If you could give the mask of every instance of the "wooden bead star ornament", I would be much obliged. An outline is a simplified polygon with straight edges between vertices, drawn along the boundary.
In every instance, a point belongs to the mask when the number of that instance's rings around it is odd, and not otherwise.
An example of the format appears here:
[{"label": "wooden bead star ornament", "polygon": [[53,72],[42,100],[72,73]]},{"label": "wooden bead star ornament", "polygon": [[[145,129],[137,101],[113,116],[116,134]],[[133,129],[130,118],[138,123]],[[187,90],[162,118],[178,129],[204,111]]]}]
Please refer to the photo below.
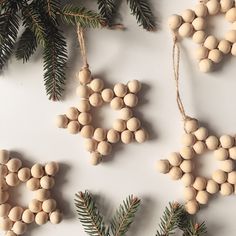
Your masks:
[{"label": "wooden bead star ornament", "polygon": [[[199,45],[195,52],[195,56],[199,64],[199,68],[201,72],[207,72],[211,71],[214,64],[220,63],[224,55],[230,54],[236,57],[236,11],[235,0],[201,0],[199,4],[196,5],[194,9],[188,9],[184,11],[181,15],[172,15],[169,19],[168,23],[170,28],[174,33],[183,38],[192,38],[193,41]],[[214,16],[220,14],[224,14],[226,21],[232,24],[231,29],[225,33],[224,38],[219,39],[213,35],[207,33],[207,29],[208,25],[207,22],[210,16]]]},{"label": "wooden bead star ornament", "polygon": [[[81,54],[83,57],[84,65],[78,74],[79,85],[76,92],[80,99],[80,101],[78,105],[74,107],[70,107],[65,114],[57,116],[56,121],[56,125],[60,128],[66,128],[70,134],[75,134],[80,133],[83,138],[85,138],[85,149],[91,153],[91,158],[90,160],[91,164],[96,165],[101,162],[103,156],[108,156],[112,151],[112,145],[121,142],[125,144],[129,144],[135,140],[139,143],[143,143],[147,138],[147,133],[143,127],[139,119],[134,116],[133,109],[138,105],[138,93],[141,89],[141,83],[137,80],[130,81],[126,84],[121,83],[115,84],[114,88],[106,88],[103,80],[99,78],[94,78],[92,75],[87,62],[83,31],[79,26],[78,28],[78,37],[81,50]],[[109,104],[112,109],[120,113],[118,118],[113,123],[113,127],[107,130],[100,127],[94,127],[93,123],[92,110],[100,107],[104,104]]]},{"label": "wooden bead star ornament", "polygon": [[[15,236],[24,234],[27,230],[28,225],[34,223],[41,225],[45,224],[49,221],[53,224],[57,224],[61,222],[62,218],[62,214],[57,208],[57,203],[52,197],[50,192],[55,183],[54,177],[57,173],[59,169],[59,165],[54,162],[50,162],[43,166],[43,165],[37,163],[30,168],[26,167],[23,167],[21,160],[17,158],[11,158],[8,150],[0,150],[0,175],[1,173],[0,182],[0,229],[6,232],[5,236]],[[10,188],[17,187],[20,183],[25,183],[27,188],[34,193],[34,198],[29,202],[28,207],[17,206],[11,205],[11,198],[15,200],[10,194]]]}]

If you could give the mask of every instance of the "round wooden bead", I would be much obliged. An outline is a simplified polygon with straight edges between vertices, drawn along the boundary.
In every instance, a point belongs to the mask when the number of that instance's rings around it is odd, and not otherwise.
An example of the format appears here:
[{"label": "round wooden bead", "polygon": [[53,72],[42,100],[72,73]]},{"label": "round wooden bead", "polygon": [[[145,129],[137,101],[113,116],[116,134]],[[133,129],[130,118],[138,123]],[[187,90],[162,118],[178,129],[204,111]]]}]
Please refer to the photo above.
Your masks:
[{"label": "round wooden bead", "polygon": [[102,128],[96,128],[94,132],[94,134],[93,138],[98,141],[102,141],[105,140],[106,136],[106,131]]},{"label": "round wooden bead", "polygon": [[227,196],[231,195],[234,191],[234,189],[232,185],[231,184],[226,182],[226,183],[221,184],[220,191],[220,192],[223,196]]},{"label": "round wooden bead", "polygon": [[156,164],[156,167],[159,172],[165,174],[169,172],[170,170],[170,165],[169,161],[165,160],[158,160]]},{"label": "round wooden bead", "polygon": [[89,98],[91,92],[89,87],[86,85],[79,85],[76,90],[76,94],[81,98],[85,99]]},{"label": "round wooden bead", "polygon": [[225,161],[221,161],[220,164],[220,169],[228,173],[233,171],[235,167],[234,161],[232,160],[223,160]]},{"label": "round wooden bead", "polygon": [[221,0],[220,2],[221,8],[221,12],[225,13],[226,12],[231,9],[234,3],[234,0]]},{"label": "round wooden bead", "polygon": [[31,175],[35,178],[41,178],[44,174],[44,170],[42,165],[37,163],[38,164],[34,164],[31,169]]},{"label": "round wooden bead", "polygon": [[0,204],[0,217],[4,217],[8,216],[8,214],[11,208],[10,204],[6,203],[2,204]]},{"label": "round wooden bead", "polygon": [[181,170],[185,173],[191,173],[194,169],[194,165],[192,161],[190,160],[184,160],[181,164],[180,166]]},{"label": "round wooden bead", "polygon": [[213,180],[208,180],[206,188],[206,191],[211,194],[214,194],[220,191],[219,190],[220,188],[218,183],[217,183]]},{"label": "round wooden bead", "polygon": [[195,16],[195,14],[193,10],[189,9],[185,10],[182,14],[182,17],[184,21],[190,23],[194,20]]},{"label": "round wooden bead", "polygon": [[208,135],[208,130],[206,128],[202,127],[199,128],[199,129],[194,132],[195,137],[196,135],[197,140],[201,141],[205,141],[207,139]]},{"label": "round wooden bead", "polygon": [[185,187],[191,186],[193,184],[194,180],[194,179],[193,175],[189,173],[185,173],[182,177],[181,179]]},{"label": "round wooden bead", "polygon": [[194,19],[192,23],[193,27],[196,31],[202,30],[206,28],[206,23],[205,19],[201,17],[198,17]]},{"label": "round wooden bead", "polygon": [[226,12],[226,16],[225,14],[226,20],[227,20],[232,23],[236,21],[236,7],[232,8]]},{"label": "round wooden bead", "polygon": [[16,173],[10,173],[6,176],[5,180],[6,178],[6,182],[8,185],[13,187],[18,185],[19,183],[19,179]]},{"label": "round wooden bead", "polygon": [[107,141],[111,143],[115,143],[119,142],[120,138],[120,136],[119,132],[114,129],[110,129],[109,131],[108,129],[107,136]]},{"label": "round wooden bead", "polygon": [[122,132],[121,135],[121,140],[124,144],[128,144],[132,142],[134,137],[133,132],[130,131],[130,130],[126,130]]},{"label": "round wooden bead", "polygon": [[195,52],[195,58],[199,60],[204,59],[208,57],[209,51],[206,47],[202,46],[201,46],[197,48]]},{"label": "round wooden bead", "polygon": [[192,38],[195,43],[200,44],[204,43],[207,36],[205,32],[203,31],[196,31],[193,35],[193,37]]},{"label": "round wooden bead", "polygon": [[88,84],[91,80],[91,72],[88,68],[84,68],[80,70],[78,74],[78,77],[81,84]]},{"label": "round wooden bead", "polygon": [[223,56],[220,50],[216,49],[214,49],[210,51],[208,57],[210,60],[216,63],[219,63],[223,58]]},{"label": "round wooden bead", "polygon": [[174,166],[179,166],[182,162],[183,160],[179,153],[174,152],[172,153],[168,156],[168,159],[171,165]]},{"label": "round wooden bead", "polygon": [[55,184],[54,178],[52,177],[47,176],[43,176],[40,180],[40,184],[43,189],[51,189]]},{"label": "round wooden bead", "polygon": [[127,121],[127,127],[130,131],[134,132],[138,130],[140,128],[141,124],[141,122],[136,118],[134,117],[130,119]]},{"label": "round wooden bead", "polygon": [[182,149],[181,147],[180,154],[183,158],[184,159],[192,159],[193,158],[195,154],[193,148],[189,147],[183,147]]},{"label": "round wooden bead", "polygon": [[123,83],[119,83],[115,85],[114,88],[114,92],[117,97],[124,97],[127,93],[128,90],[126,85],[122,84]]},{"label": "round wooden bead", "polygon": [[67,127],[68,132],[71,134],[77,134],[78,133],[80,129],[80,125],[78,121],[70,121]]},{"label": "round wooden bead", "polygon": [[35,223],[38,225],[42,225],[47,223],[48,219],[48,214],[46,212],[40,211],[42,212],[38,212],[35,216]]},{"label": "round wooden bead", "polygon": [[209,0],[206,4],[206,5],[208,9],[208,13],[211,15],[215,15],[220,12],[221,7],[220,2],[219,4],[218,0]]},{"label": "round wooden bead", "polygon": [[4,177],[8,174],[8,170],[6,165],[0,164],[0,170],[1,176],[5,176]]},{"label": "round wooden bead", "polygon": [[5,234],[5,236],[18,236],[12,231],[7,231]]},{"label": "round wooden bead", "polygon": [[229,41],[225,40],[221,40],[219,43],[218,48],[222,53],[226,54],[230,53],[231,47],[231,45]]},{"label": "round wooden bead", "polygon": [[101,94],[102,98],[104,101],[105,102],[111,102],[112,98],[113,100],[114,94],[112,90],[113,89],[106,88],[108,89],[104,89]]},{"label": "round wooden bead", "polygon": [[133,81],[129,81],[127,86],[128,86],[129,91],[134,94],[138,93],[141,89],[142,85],[141,84],[138,80],[131,80]]},{"label": "round wooden bead", "polygon": [[196,177],[195,182],[194,180],[193,186],[196,190],[200,191],[205,190],[207,184],[207,180],[203,177]]},{"label": "round wooden bead", "polygon": [[93,139],[86,139],[85,142],[85,147],[87,151],[92,152],[96,150],[97,146],[97,141]]},{"label": "round wooden bead", "polygon": [[234,185],[236,184],[236,171],[231,171],[233,172],[228,173],[228,177],[227,182]]},{"label": "round wooden bead", "polygon": [[7,231],[12,229],[13,223],[8,217],[4,217],[0,219],[0,229],[4,230],[2,231]]},{"label": "round wooden bead", "polygon": [[103,87],[104,89],[104,84],[103,80],[96,78],[98,79],[93,79],[90,83],[90,87],[94,92],[98,92],[102,91]]},{"label": "round wooden bead", "polygon": [[90,164],[93,165],[98,165],[101,161],[101,154],[97,152],[92,152],[91,155],[90,160]]},{"label": "round wooden bead", "polygon": [[81,112],[88,112],[91,108],[90,103],[86,100],[81,100],[78,105],[78,110]]},{"label": "round wooden bead", "polygon": [[30,211],[34,213],[37,213],[41,211],[42,209],[42,203],[39,201],[35,199],[34,199],[30,201],[28,206]]},{"label": "round wooden bead", "polygon": [[183,37],[190,37],[193,33],[193,28],[192,24],[188,23],[186,23],[182,24],[179,28],[179,32],[178,30],[180,36]]},{"label": "round wooden bead", "polygon": [[37,200],[42,202],[46,200],[50,197],[50,191],[46,189],[37,189],[39,190],[35,191],[35,197]]},{"label": "round wooden bead", "polygon": [[11,172],[16,172],[21,168],[22,164],[21,160],[20,160],[16,158],[13,158],[9,160],[6,165],[7,165],[8,170]]},{"label": "round wooden bead", "polygon": [[211,50],[215,49],[218,45],[218,41],[216,37],[214,36],[208,36],[205,41],[204,44],[204,46],[210,50]]},{"label": "round wooden bead", "polygon": [[229,157],[232,159],[236,160],[236,147],[233,147],[229,149]]},{"label": "round wooden bead", "polygon": [[8,201],[9,197],[9,193],[6,191],[0,191],[0,204],[6,203]]},{"label": "round wooden bead", "polygon": [[10,220],[15,221],[13,222],[17,221],[20,221],[22,216],[23,210],[23,208],[16,206],[17,207],[13,207],[10,211],[8,216]]},{"label": "round wooden bead", "polygon": [[199,208],[198,202],[195,200],[190,200],[192,201],[188,201],[185,205],[185,209],[190,215],[194,215],[198,212]]},{"label": "round wooden bead", "polygon": [[85,138],[92,138],[93,136],[94,131],[94,127],[90,125],[87,125],[83,127],[82,128],[80,132],[81,136]]},{"label": "round wooden bead", "polygon": [[32,212],[28,209],[27,209],[23,212],[22,217],[22,221],[27,224],[29,224],[33,222],[35,217],[34,218],[34,213]]},{"label": "round wooden bead", "polygon": [[236,30],[231,30],[227,32],[225,36],[225,39],[228,41],[232,43],[236,43]]},{"label": "round wooden bead", "polygon": [[127,94],[124,98],[124,102],[126,106],[131,107],[135,107],[137,105],[138,101],[138,97],[134,94],[128,93],[130,94]]},{"label": "round wooden bead", "polygon": [[170,29],[175,30],[179,28],[182,23],[182,17],[178,15],[173,15],[171,16],[170,16],[168,20],[168,24],[170,28]]},{"label": "round wooden bead", "polygon": [[210,71],[211,71],[213,65],[211,60],[209,59],[204,59],[200,61],[199,64],[199,68],[201,72],[206,73]]},{"label": "round wooden bead", "polygon": [[219,145],[219,139],[217,137],[213,136],[209,136],[206,140],[206,145],[209,150],[213,150],[217,149],[217,148]]},{"label": "round wooden bead", "polygon": [[196,153],[200,155],[204,153],[207,149],[206,144],[202,141],[197,141],[193,146],[193,148],[195,152]]},{"label": "round wooden bead", "polygon": [[103,101],[101,95],[98,93],[92,93],[94,94],[90,95],[89,100],[90,104],[95,107],[98,107],[102,105],[103,103]]},{"label": "round wooden bead", "polygon": [[58,173],[59,169],[59,164],[56,162],[50,162],[46,164],[45,167],[45,172],[47,175],[54,176]]},{"label": "round wooden bead", "polygon": [[123,120],[129,120],[133,115],[133,113],[131,109],[126,107],[124,109],[123,107],[120,111],[120,118]]},{"label": "round wooden bead", "polygon": [[87,125],[91,123],[92,119],[92,118],[91,114],[86,112],[82,112],[82,114],[81,112],[78,118],[79,123],[82,125]]},{"label": "round wooden bead", "polygon": [[4,176],[0,177],[0,191],[3,190],[8,190],[9,187],[7,183],[6,184],[6,180],[2,177]]},{"label": "round wooden bead", "polygon": [[31,176],[31,172],[30,169],[25,167],[26,168],[21,168],[18,172],[18,177],[21,182],[25,182],[29,180]]},{"label": "round wooden bead", "polygon": [[201,4],[197,4],[194,10],[196,15],[196,16],[200,17],[204,17],[207,16],[208,12],[208,10],[205,4],[199,3]]},{"label": "round wooden bead", "polygon": [[187,133],[191,133],[197,130],[199,126],[198,121],[195,119],[189,119],[191,120],[186,120],[184,124],[184,128]]},{"label": "round wooden bead", "polygon": [[26,232],[27,226],[26,224],[20,221],[16,221],[13,226],[12,229],[12,230],[15,234],[20,235],[24,234]]},{"label": "round wooden bead", "polygon": [[214,151],[214,156],[216,159],[217,160],[222,161],[228,159],[229,155],[229,154],[228,150],[227,150],[223,148],[220,148]]},{"label": "round wooden bead", "polygon": [[139,129],[141,130],[137,130],[135,133],[135,139],[138,143],[142,143],[146,141],[148,139],[148,135],[146,131],[143,129]]},{"label": "round wooden bead", "polygon": [[192,134],[188,133],[186,133],[182,135],[181,142],[184,146],[189,146],[189,147],[193,145],[196,141],[196,137]]},{"label": "round wooden bead", "polygon": [[173,180],[177,180],[182,179],[180,178],[184,175],[183,174],[182,170],[178,167],[172,167],[169,172],[170,178]]},{"label": "round wooden bead", "polygon": [[208,203],[209,199],[209,195],[207,191],[199,191],[196,196],[196,199],[198,203],[204,205]]},{"label": "round wooden bead", "polygon": [[231,148],[234,144],[235,141],[234,138],[228,135],[224,135],[220,137],[220,143],[223,148],[227,148],[227,149]]},{"label": "round wooden bead", "polygon": [[0,164],[6,164],[8,161],[10,157],[9,152],[10,151],[4,150],[0,150]]},{"label": "round wooden bead", "polygon": [[53,224],[59,224],[62,220],[62,215],[59,211],[55,211],[51,213],[50,216],[50,222]]},{"label": "round wooden bead", "polygon": [[124,120],[120,119],[116,119],[113,124],[114,131],[115,130],[119,132],[121,132],[125,130],[126,128],[126,122]]},{"label": "round wooden bead", "polygon": [[42,206],[42,210],[47,213],[53,212],[56,208],[56,201],[53,199],[48,199],[44,201],[43,200]]},{"label": "round wooden bead", "polygon": [[103,142],[98,143],[97,150],[101,155],[105,156],[110,154],[112,149],[112,148],[111,144],[105,141],[101,141]]},{"label": "round wooden bead", "polygon": [[184,190],[184,199],[187,201],[194,200],[196,198],[197,192],[193,187],[186,187]]},{"label": "round wooden bead", "polygon": [[26,183],[26,185],[29,190],[34,191],[38,189],[39,189],[40,185],[39,179],[35,178],[33,178],[29,179]]},{"label": "round wooden bead", "polygon": [[119,109],[123,108],[124,104],[124,102],[122,98],[116,97],[112,99],[110,105],[112,109],[117,110],[121,110]]},{"label": "round wooden bead", "polygon": [[70,107],[67,111],[66,113],[66,117],[71,120],[77,120],[78,118],[79,113],[78,109],[74,107]]},{"label": "round wooden bead", "polygon": [[225,183],[227,179],[227,173],[221,170],[217,170],[213,172],[212,177],[212,178],[216,183],[221,184]]},{"label": "round wooden bead", "polygon": [[236,56],[236,43],[234,43],[231,50],[231,54],[234,56]]}]

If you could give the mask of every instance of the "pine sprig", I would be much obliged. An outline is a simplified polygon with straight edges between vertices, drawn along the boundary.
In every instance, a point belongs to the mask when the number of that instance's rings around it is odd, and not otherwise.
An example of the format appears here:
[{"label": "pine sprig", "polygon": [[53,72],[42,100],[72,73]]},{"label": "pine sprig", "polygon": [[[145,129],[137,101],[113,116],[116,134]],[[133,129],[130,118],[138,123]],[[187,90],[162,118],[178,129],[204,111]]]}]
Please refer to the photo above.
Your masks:
[{"label": "pine sprig", "polygon": [[135,217],[135,215],[140,205],[140,199],[131,195],[124,201],[123,200],[123,205],[120,205],[120,206],[116,211],[115,215],[112,220],[111,223],[111,230],[114,236],[123,236],[127,232]]},{"label": "pine sprig", "polygon": [[207,233],[207,229],[205,223],[206,222],[204,222],[200,224],[195,223],[195,221],[191,220],[190,220],[187,227],[183,229],[183,236],[201,236],[206,234]]}]

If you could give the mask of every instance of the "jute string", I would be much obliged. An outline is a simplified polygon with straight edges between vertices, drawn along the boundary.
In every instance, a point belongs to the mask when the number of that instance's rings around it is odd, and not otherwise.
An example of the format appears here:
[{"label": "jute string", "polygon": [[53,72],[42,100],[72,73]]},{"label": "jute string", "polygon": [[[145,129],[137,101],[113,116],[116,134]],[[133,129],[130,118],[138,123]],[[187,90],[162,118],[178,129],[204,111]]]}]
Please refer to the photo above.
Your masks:
[{"label": "jute string", "polygon": [[78,26],[77,25],[77,30],[78,40],[80,45],[80,49],[83,62],[83,68],[87,68],[89,67],[87,59],[87,55],[85,43],[84,33],[84,29],[82,27]]}]

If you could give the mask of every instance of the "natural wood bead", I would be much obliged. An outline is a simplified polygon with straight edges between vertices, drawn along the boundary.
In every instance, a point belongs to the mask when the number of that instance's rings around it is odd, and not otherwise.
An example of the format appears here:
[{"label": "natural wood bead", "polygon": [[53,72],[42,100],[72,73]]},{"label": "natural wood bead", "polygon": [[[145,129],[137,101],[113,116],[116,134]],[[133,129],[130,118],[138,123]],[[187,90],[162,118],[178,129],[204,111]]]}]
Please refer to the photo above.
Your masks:
[{"label": "natural wood bead", "polygon": [[46,164],[45,167],[45,172],[47,175],[54,176],[58,173],[59,169],[59,164],[56,162],[50,162]]},{"label": "natural wood bead", "polygon": [[80,70],[78,74],[79,82],[82,84],[88,84],[91,80],[91,72],[88,68],[84,68]]},{"label": "natural wood bead", "polygon": [[231,54],[234,56],[236,56],[236,43],[234,43],[231,50]]},{"label": "natural wood bead", "polygon": [[188,187],[192,185],[194,181],[194,176],[193,175],[189,173],[185,173],[182,177],[181,179],[185,187]]},{"label": "natural wood bead", "polygon": [[122,97],[122,98],[126,95],[128,90],[127,86],[121,83],[119,83],[115,85],[114,88],[114,92],[117,97]]},{"label": "natural wood bead", "polygon": [[90,95],[89,100],[90,104],[95,107],[99,107],[103,104],[103,100],[100,94],[98,93],[92,93],[94,94]]},{"label": "natural wood bead", "polygon": [[186,187],[184,190],[184,199],[187,201],[194,200],[196,198],[197,192],[193,187]]},{"label": "natural wood bead", "polygon": [[20,221],[22,216],[23,210],[23,208],[16,206],[17,207],[13,207],[10,211],[8,216],[10,220],[15,221],[13,222],[17,221]]},{"label": "natural wood bead", "polygon": [[86,85],[79,85],[76,90],[76,94],[81,98],[85,99],[89,98],[89,97],[91,93],[91,92],[90,88]]},{"label": "natural wood bead", "polygon": [[77,120],[78,118],[79,113],[78,109],[74,107],[70,107],[67,111],[66,113],[66,117],[70,120]]},{"label": "natural wood bead", "polygon": [[124,120],[120,119],[116,119],[113,124],[113,129],[119,132],[121,132],[125,130],[126,128],[126,122]]},{"label": "natural wood bead", "polygon": [[206,128],[202,127],[199,128],[199,129],[194,132],[195,137],[196,135],[197,140],[201,141],[205,141],[207,139],[208,135],[208,130]]},{"label": "natural wood bead", "polygon": [[130,131],[134,132],[138,130],[140,128],[141,124],[140,120],[134,117],[130,119],[127,121],[127,127]]},{"label": "natural wood bead", "polygon": [[204,59],[208,57],[209,51],[206,47],[202,46],[201,46],[197,48],[195,52],[195,58],[199,60]]},{"label": "natural wood bead", "polygon": [[34,199],[30,201],[28,207],[31,212],[36,213],[40,212],[42,209],[42,203],[39,201],[35,199]]},{"label": "natural wood bead", "polygon": [[229,43],[227,40],[221,40],[219,43],[218,48],[222,53],[226,54],[230,53],[231,47],[230,41]]},{"label": "natural wood bead", "polygon": [[205,190],[207,184],[207,180],[203,177],[196,177],[195,182],[194,180],[193,186],[196,190],[200,191]]},{"label": "natural wood bead", "polygon": [[43,200],[42,206],[42,210],[47,213],[53,212],[56,208],[57,205],[55,200],[53,199],[48,199],[44,201]]},{"label": "natural wood bead", "polygon": [[29,179],[26,183],[27,188],[32,191],[34,191],[38,189],[39,189],[40,185],[40,183],[39,179],[35,178],[30,178],[32,179]]},{"label": "natural wood bead", "polygon": [[6,165],[0,164],[0,170],[1,176],[5,176],[4,177],[8,174],[8,170]]},{"label": "natural wood bead", "polygon": [[124,102],[126,106],[130,107],[134,107],[136,106],[138,102],[138,97],[134,94],[131,93],[127,94],[124,98]]},{"label": "natural wood bead", "polygon": [[43,189],[50,189],[55,185],[55,181],[53,177],[45,176],[43,176],[40,180],[40,184]]},{"label": "natural wood bead", "polygon": [[130,131],[130,130],[126,130],[122,132],[121,135],[121,140],[124,144],[128,144],[132,142],[134,138],[133,132]]},{"label": "natural wood bead", "polygon": [[9,160],[6,165],[7,165],[8,170],[11,172],[16,172],[21,168],[22,164],[21,160],[20,160],[16,158],[13,158]]},{"label": "natural wood bead", "polygon": [[213,64],[211,60],[209,59],[204,59],[200,61],[199,64],[199,68],[201,72],[206,73],[210,71],[211,71]]},{"label": "natural wood bead", "polygon": [[179,28],[182,23],[182,17],[178,15],[173,15],[171,16],[170,16],[168,20],[168,24],[170,28],[170,29],[175,30]]},{"label": "natural wood bead", "polygon": [[86,139],[85,142],[85,147],[87,151],[92,152],[96,150],[97,146],[97,141],[93,139]]},{"label": "natural wood bead", "polygon": [[231,9],[234,3],[234,0],[221,0],[220,2],[221,8],[221,12],[225,13],[226,12]]},{"label": "natural wood bead", "polygon": [[220,12],[221,7],[220,2],[219,4],[218,0],[211,0],[207,2],[206,5],[208,9],[208,13],[211,15],[215,15]]},{"label": "natural wood bead", "polygon": [[83,127],[82,128],[80,132],[81,136],[85,138],[92,138],[93,136],[94,131],[94,127],[90,125],[87,125]]},{"label": "natural wood bead", "polygon": [[67,127],[68,132],[71,134],[77,134],[78,133],[80,129],[80,125],[78,121],[70,121]]},{"label": "natural wood bead", "polygon": [[110,129],[109,131],[108,129],[107,136],[107,141],[111,143],[115,143],[119,142],[120,138],[120,133],[114,129]]},{"label": "natural wood bead", "polygon": [[223,56],[220,50],[216,49],[214,49],[210,51],[208,57],[210,60],[216,63],[219,63],[223,58]]},{"label": "natural wood bead", "polygon": [[228,175],[227,177],[227,173],[221,170],[217,170],[215,171],[214,171],[212,175],[212,179],[219,184],[222,184],[226,182]]},{"label": "natural wood bead", "polygon": [[169,161],[165,160],[158,160],[156,164],[156,167],[159,172],[165,174],[169,172],[170,170],[170,165]]},{"label": "natural wood bead", "polygon": [[124,104],[124,102],[122,98],[116,97],[112,99],[110,105],[112,109],[117,110],[121,110],[119,109],[123,108]]},{"label": "natural wood bead", "polygon": [[98,79],[93,79],[90,83],[90,87],[94,92],[98,92],[102,91],[103,87],[104,89],[104,84],[103,80],[96,78]]},{"label": "natural wood bead", "polygon": [[98,165],[101,161],[101,154],[97,152],[92,152],[91,155],[90,160],[90,164],[93,165]]},{"label": "natural wood bead", "polygon": [[205,19],[201,17],[198,17],[194,19],[192,23],[193,27],[196,31],[202,30],[206,28],[206,23]]},{"label": "natural wood bead", "polygon": [[173,152],[168,156],[168,159],[171,165],[174,166],[180,166],[180,164],[181,164],[183,160],[179,153]]},{"label": "natural wood bead", "polygon": [[78,110],[81,112],[88,112],[91,108],[90,103],[86,100],[81,100],[78,105]]},{"label": "natural wood bead", "polygon": [[112,150],[112,148],[111,144],[105,141],[101,141],[103,142],[98,143],[97,150],[101,155],[105,156],[110,154]]},{"label": "natural wood bead", "polygon": [[53,224],[59,224],[62,220],[62,215],[59,211],[55,211],[51,213],[50,216],[50,222]]},{"label": "natural wood bead", "polygon": [[194,151],[192,147],[183,147],[182,149],[181,147],[180,154],[183,158],[184,159],[192,159],[195,155]]},{"label": "natural wood bead", "polygon": [[187,147],[193,146],[193,145],[196,141],[196,137],[192,134],[188,133],[186,133],[182,135],[181,142],[184,146],[189,146]]},{"label": "natural wood bead", "polygon": [[169,172],[170,178],[173,180],[177,180],[182,179],[180,178],[184,175],[183,174],[182,170],[178,167],[172,167]]},{"label": "natural wood bead", "polygon": [[194,169],[194,165],[192,161],[190,160],[184,160],[181,164],[180,166],[181,170],[185,173],[191,173]]},{"label": "natural wood bead", "polygon": [[5,234],[5,236],[18,236],[12,231],[7,231]]},{"label": "natural wood bead", "polygon": [[187,214],[194,215],[198,212],[199,208],[199,205],[196,200],[190,200],[192,201],[188,201],[185,205],[185,210],[189,213]]},{"label": "natural wood bead", "polygon": [[193,146],[193,148],[195,152],[196,153],[200,155],[204,153],[205,153],[205,152],[207,149],[206,144],[202,141],[197,141]]},{"label": "natural wood bead", "polygon": [[9,188],[8,184],[7,184],[5,179],[2,175],[0,178],[0,191],[3,190],[8,190]]},{"label": "natural wood bead", "polygon": [[220,191],[219,190],[220,188],[218,183],[217,183],[213,180],[208,180],[206,188],[206,191],[211,194],[214,194]]},{"label": "natural wood bead", "polygon": [[138,143],[142,143],[146,141],[148,138],[148,134],[144,129],[140,129],[136,131],[135,134],[135,139]]},{"label": "natural wood bead", "polygon": [[204,205],[208,203],[209,199],[209,195],[207,191],[199,191],[196,196],[196,199],[198,203]]},{"label": "natural wood bead", "polygon": [[113,93],[112,89],[106,88],[108,89],[104,89],[101,94],[102,98],[104,101],[105,102],[111,102],[111,100],[112,100],[114,96],[114,91]]},{"label": "natural wood bead", "polygon": [[196,16],[200,17],[204,17],[207,16],[208,12],[208,10],[205,4],[199,3],[201,4],[197,4],[194,10],[196,15]]},{"label": "natural wood bead", "polygon": [[179,32],[178,30],[180,36],[183,37],[188,37],[192,36],[193,32],[193,28],[192,24],[188,23],[186,23],[182,24],[179,28]]},{"label": "natural wood bead", "polygon": [[31,173],[32,177],[37,178],[41,178],[44,174],[44,170],[42,165],[37,163],[38,164],[34,164],[31,169]]},{"label": "natural wood bead", "polygon": [[141,81],[135,80],[131,80],[133,81],[129,81],[127,87],[128,85],[128,88],[130,92],[135,94],[139,92],[140,91],[142,86],[140,82]]},{"label": "natural wood bead", "polygon": [[229,149],[229,157],[232,159],[236,160],[236,147],[233,147]]},{"label": "natural wood bead", "polygon": [[6,164],[8,161],[10,157],[9,152],[10,151],[4,150],[0,150],[0,164]]},{"label": "natural wood bead", "polygon": [[19,183],[19,179],[16,173],[9,173],[6,177],[6,182],[8,185],[13,187],[18,185]]},{"label": "natural wood bead", "polygon": [[12,229],[13,223],[8,217],[3,217],[2,219],[1,217],[0,224],[0,229],[4,231],[7,231]]},{"label": "natural wood bead", "polygon": [[207,36],[205,32],[203,31],[196,31],[193,35],[193,37],[192,38],[195,43],[200,44],[204,43]]},{"label": "natural wood bead", "polygon": [[194,20],[195,16],[195,14],[193,10],[189,9],[188,9],[184,11],[181,16],[182,16],[183,20],[186,22],[190,23]]},{"label": "natural wood bead", "polygon": [[0,204],[6,203],[8,201],[9,197],[9,193],[6,191],[0,191]]},{"label": "natural wood bead", "polygon": [[42,225],[47,223],[48,219],[48,214],[46,212],[40,211],[42,212],[38,212],[35,216],[35,223],[38,225]]},{"label": "natural wood bead", "polygon": [[206,145],[209,150],[213,150],[217,149],[217,148],[219,145],[219,139],[215,136],[209,136],[206,140]]},{"label": "natural wood bead", "polygon": [[228,173],[233,171],[235,167],[235,164],[233,160],[223,160],[225,161],[221,161],[220,164],[220,169]]},{"label": "natural wood bead", "polygon": [[29,180],[31,176],[31,172],[29,168],[21,168],[18,172],[18,177],[21,182],[25,182]]},{"label": "natural wood bead", "polygon": [[22,217],[22,221],[27,224],[29,224],[33,222],[35,217],[33,212],[32,212],[28,209],[27,209],[23,212]]},{"label": "natural wood bead", "polygon": [[236,7],[232,8],[231,9],[227,11],[226,16],[225,14],[226,20],[227,20],[232,23],[236,21]]},{"label": "natural wood bead", "polygon": [[225,35],[225,39],[230,42],[232,43],[236,43],[236,30],[232,30],[228,31]]},{"label": "natural wood bead", "polygon": [[50,191],[46,189],[39,189],[35,191],[35,197],[37,200],[42,202],[46,200],[50,197]]},{"label": "natural wood bead", "polygon": [[120,111],[120,118],[123,120],[129,120],[133,115],[133,113],[131,109],[126,107],[124,109],[123,107]]},{"label": "natural wood bead", "polygon": [[4,217],[8,216],[8,214],[11,208],[10,204],[6,203],[2,204],[0,204],[0,217]]},{"label": "natural wood bead", "polygon": [[228,159],[229,155],[229,154],[228,150],[227,150],[223,148],[220,148],[214,151],[214,156],[216,159],[217,160],[222,161]]},{"label": "natural wood bead", "polygon": [[228,173],[228,177],[227,182],[234,185],[236,184],[236,171],[231,171],[233,172]]},{"label": "natural wood bead", "polygon": [[220,192],[223,196],[227,196],[231,195],[234,191],[234,189],[232,185],[231,184],[226,182],[226,183],[221,184],[220,191]]},{"label": "natural wood bead", "polygon": [[187,133],[191,133],[197,130],[199,126],[198,121],[195,119],[189,119],[191,120],[186,120],[184,124],[184,128]]},{"label": "natural wood bead", "polygon": [[105,140],[106,136],[106,132],[107,133],[103,128],[96,128],[94,132],[93,138],[98,141],[101,141]]},{"label": "natural wood bead", "polygon": [[27,229],[27,225],[24,223],[20,221],[16,221],[13,226],[12,229],[13,232],[18,235],[21,235],[25,233]]},{"label": "natural wood bead", "polygon": [[220,143],[223,148],[227,148],[227,149],[232,147],[233,146],[235,141],[234,138],[228,135],[224,135],[220,137]]},{"label": "natural wood bead", "polygon": [[91,123],[92,119],[92,118],[91,114],[86,112],[82,112],[82,114],[81,112],[78,118],[79,123],[82,125],[87,125]]},{"label": "natural wood bead", "polygon": [[216,37],[214,36],[208,36],[205,41],[204,44],[204,46],[210,50],[211,50],[215,49],[218,45],[218,41]]}]

